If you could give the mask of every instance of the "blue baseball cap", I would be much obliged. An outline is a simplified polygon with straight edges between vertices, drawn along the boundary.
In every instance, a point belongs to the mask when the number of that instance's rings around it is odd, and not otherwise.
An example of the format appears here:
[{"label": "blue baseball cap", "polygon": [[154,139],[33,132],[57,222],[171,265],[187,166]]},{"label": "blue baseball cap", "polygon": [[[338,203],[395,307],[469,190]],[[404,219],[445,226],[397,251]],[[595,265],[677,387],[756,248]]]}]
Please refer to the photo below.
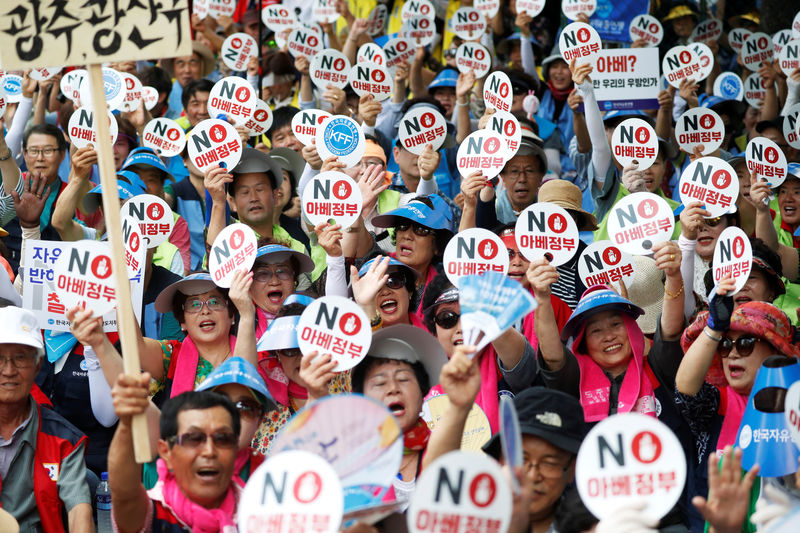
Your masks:
[{"label": "blue baseball cap", "polygon": [[161,171],[164,175],[164,179],[168,178],[173,181],[175,181],[173,177],[155,151],[147,147],[140,147],[131,151],[128,157],[123,164],[122,170],[135,169],[137,167],[151,167]]},{"label": "blue baseball cap", "polygon": [[458,71],[452,68],[445,68],[437,74],[433,81],[427,86],[428,91],[439,88],[446,87],[456,87],[459,75]]},{"label": "blue baseball cap", "polygon": [[590,287],[583,293],[571,316],[563,328],[561,334],[561,341],[566,342],[573,338],[589,316],[604,311],[615,310],[625,312],[635,319],[644,314],[644,310],[627,299],[622,297],[608,286],[603,284]]},{"label": "blue baseball cap", "polygon": [[297,327],[300,319],[300,315],[293,315],[275,318],[271,321],[267,329],[258,341],[257,348],[258,352],[298,348]]},{"label": "blue baseball cap", "polygon": [[389,256],[379,255],[371,259],[363,264],[360,268],[358,273],[360,277],[364,276],[372,265],[378,260],[388,257],[389,259],[389,267],[398,267],[403,268],[408,270],[412,273],[415,278],[419,277],[419,273],[414,269],[394,258]]},{"label": "blue baseball cap", "polygon": [[217,287],[208,271],[190,274],[181,280],[171,284],[160,292],[154,303],[155,310],[162,313],[173,311],[172,306],[173,298],[178,291],[187,296],[202,294],[211,290]]},{"label": "blue baseball cap", "polygon": [[287,261],[293,256],[298,262],[301,270],[295,274],[299,274],[313,271],[315,267],[314,261],[307,255],[284,246],[275,244],[271,244],[258,248],[254,265],[259,262],[270,263],[277,263]]},{"label": "blue baseball cap", "polygon": [[[92,213],[96,211],[102,204],[102,185],[97,185],[86,194],[82,200],[82,205],[85,212]],[[138,185],[129,183],[118,179],[117,182],[118,197],[123,200],[127,200],[138,195],[145,194],[145,190]]]},{"label": "blue baseball cap", "polygon": [[196,387],[196,391],[211,390],[217,387],[228,384],[238,384],[249,388],[259,402],[266,410],[276,409],[276,404],[255,366],[245,359],[238,357],[232,357],[221,364],[210,373],[203,382]]},{"label": "blue baseball cap", "polygon": [[395,227],[404,219],[435,230],[444,230],[452,233],[452,217],[450,208],[444,200],[436,194],[425,196],[432,203],[433,209],[420,200],[412,200],[403,206],[373,218],[372,222],[375,227]]},{"label": "blue baseball cap", "polygon": [[787,168],[787,178],[791,176],[797,179],[800,179],[800,163],[788,163]]}]

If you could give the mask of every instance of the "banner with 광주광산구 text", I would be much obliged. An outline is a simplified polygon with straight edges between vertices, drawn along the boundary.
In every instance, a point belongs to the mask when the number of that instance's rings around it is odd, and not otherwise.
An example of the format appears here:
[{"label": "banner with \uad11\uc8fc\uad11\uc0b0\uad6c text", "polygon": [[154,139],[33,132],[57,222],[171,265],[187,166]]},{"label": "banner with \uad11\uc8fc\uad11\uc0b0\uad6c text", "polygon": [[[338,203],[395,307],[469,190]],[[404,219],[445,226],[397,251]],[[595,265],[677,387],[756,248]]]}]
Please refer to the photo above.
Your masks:
[{"label": "banner with \uad11\uc8fc\uad11\uc0b0\uad6c text", "polygon": [[[601,111],[608,111],[616,109],[658,109],[658,100],[660,71],[658,56],[658,48],[604,49],[599,52],[594,70],[590,76],[593,84],[598,105]],[[583,103],[578,110],[583,111]]]},{"label": "banner with \uad11\uc8fc\uad11\uc0b0\uad6c text", "polygon": [[639,14],[649,13],[649,0],[627,0],[623,2],[614,0],[598,0],[596,12],[590,17],[590,23],[597,31],[603,41],[623,42],[627,43],[631,42],[629,31],[630,22]]}]

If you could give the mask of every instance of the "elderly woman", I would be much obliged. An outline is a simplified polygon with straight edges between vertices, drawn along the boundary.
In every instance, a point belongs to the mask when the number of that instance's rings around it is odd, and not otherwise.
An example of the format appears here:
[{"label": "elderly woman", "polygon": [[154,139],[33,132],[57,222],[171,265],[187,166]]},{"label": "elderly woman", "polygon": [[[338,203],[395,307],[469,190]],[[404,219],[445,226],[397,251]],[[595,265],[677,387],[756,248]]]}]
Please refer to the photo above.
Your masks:
[{"label": "elderly woman", "polygon": [[415,286],[418,275],[414,270],[396,259],[386,256],[378,255],[366,261],[357,272],[354,266],[351,270],[351,276],[354,299],[370,317],[373,328],[392,326],[398,324],[408,324],[425,329],[424,324],[410,308],[410,299],[415,290]]}]

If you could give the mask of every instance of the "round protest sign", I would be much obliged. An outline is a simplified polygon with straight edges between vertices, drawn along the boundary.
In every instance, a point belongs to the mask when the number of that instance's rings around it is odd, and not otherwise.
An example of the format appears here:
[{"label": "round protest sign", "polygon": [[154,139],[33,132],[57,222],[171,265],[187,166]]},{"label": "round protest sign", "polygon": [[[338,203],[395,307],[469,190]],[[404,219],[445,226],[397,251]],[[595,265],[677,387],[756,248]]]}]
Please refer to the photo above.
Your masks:
[{"label": "round protest sign", "polygon": [[437,33],[434,19],[423,17],[412,17],[403,22],[400,32],[400,34],[417,48],[426,46],[433,41]]},{"label": "round protest sign", "polygon": [[436,11],[434,6],[429,0],[410,0],[404,3],[401,9],[401,20],[405,21],[411,18],[422,17],[434,19],[436,15]]},{"label": "round protest sign", "polygon": [[487,29],[487,20],[478,9],[471,7],[461,7],[455,11],[449,22],[451,29],[457,36],[466,41],[471,41],[479,39]]},{"label": "round protest sign", "polygon": [[[656,418],[642,414],[631,412],[608,417],[595,426],[584,439],[577,457],[575,471],[575,480],[581,499],[592,514],[601,519],[611,516],[635,498],[648,502],[643,514],[656,521],[668,513],[680,498],[686,479],[686,462],[681,443],[670,429]],[[643,398],[653,404],[657,401],[652,397]]]},{"label": "round protest sign", "polygon": [[250,131],[250,137],[258,136],[266,133],[269,129],[272,123],[273,119],[272,111],[267,103],[260,99],[257,99],[256,105],[253,114],[243,126]]},{"label": "round protest sign", "polygon": [[785,29],[777,32],[772,36],[773,43],[774,53],[779,55],[785,45],[789,42],[794,39],[791,29]]},{"label": "round protest sign", "polygon": [[785,409],[784,411],[787,423],[793,440],[796,446],[800,447],[800,381],[797,381],[789,387],[785,397]]},{"label": "round protest sign", "polygon": [[322,50],[323,46],[321,35],[305,27],[298,27],[291,31],[287,39],[288,50],[294,58],[301,56],[311,58]]},{"label": "round protest sign", "polygon": [[208,12],[209,0],[194,0],[191,5],[192,14],[197,15],[200,20],[204,19],[208,16]]},{"label": "round protest sign", "polygon": [[645,170],[654,164],[658,151],[658,138],[652,126],[647,122],[638,118],[629,118],[620,123],[613,132],[611,142],[613,156],[624,167],[638,162],[638,170]]},{"label": "round protest sign", "polygon": [[753,72],[758,71],[765,62],[768,63],[773,61],[774,53],[774,48],[772,38],[764,32],[755,32],[748,37],[739,53],[741,57],[742,62],[746,68]]},{"label": "round protest sign", "polygon": [[517,0],[516,5],[517,13],[526,13],[532,17],[536,17],[544,8],[547,0]]},{"label": "round protest sign", "polygon": [[504,111],[496,111],[489,119],[485,128],[497,133],[504,138],[508,146],[507,160],[515,156],[520,147],[521,137],[521,128],[518,121],[515,116],[508,112]]},{"label": "round protest sign", "polygon": [[82,240],[75,243],[68,253],[61,253],[53,265],[53,289],[66,309],[77,307],[93,310],[93,317],[101,317],[116,307],[115,280],[111,268],[110,248],[108,242]]},{"label": "round protest sign", "polygon": [[133,196],[122,205],[121,216],[129,216],[138,223],[141,236],[145,243],[147,248],[155,248],[168,239],[172,232],[174,223],[174,219],[172,211],[168,204],[158,196],[147,194]]},{"label": "round protest sign", "polygon": [[797,130],[800,125],[800,103],[796,103],[789,107],[789,109],[784,112],[783,127],[783,135],[789,145],[800,150],[800,131]]},{"label": "round protest sign", "polygon": [[786,179],[787,161],[785,154],[775,142],[765,137],[754,137],[748,143],[746,147],[745,154],[748,170],[751,172],[755,171],[757,179],[766,181],[770,183],[772,188],[778,187]]},{"label": "round protest sign", "polygon": [[663,27],[657,18],[647,14],[640,14],[633,18],[629,26],[629,35],[632,41],[642,40],[646,42],[648,47],[658,46],[663,39],[664,33]]},{"label": "round protest sign", "polygon": [[[89,145],[97,146],[97,136],[93,112],[89,109],[81,107],[74,111],[69,120],[68,127],[70,141],[75,147],[79,149]],[[118,133],[118,124],[110,111],[107,116],[109,123],[109,129],[111,145],[115,143]]]},{"label": "round protest sign", "polygon": [[416,49],[409,40],[401,36],[390,40],[382,47],[386,60],[385,66],[393,75],[395,67],[405,61],[410,61],[416,53]]},{"label": "round protest sign", "polygon": [[333,85],[342,90],[348,83],[348,77],[351,67],[350,63],[346,56],[340,51],[333,49],[325,49],[313,57],[310,63],[309,74],[313,82],[319,89],[324,91],[329,85]]},{"label": "round protest sign", "polygon": [[760,108],[766,96],[767,91],[765,79],[760,74],[756,72],[747,77],[744,83],[744,97],[746,102],[754,108]]},{"label": "round protest sign", "polygon": [[[562,57],[569,65],[574,58],[576,60],[576,64],[593,63],[602,47],[602,43],[599,35],[595,29],[590,25],[582,22],[573,22],[566,26],[563,30],[559,38],[559,49]],[[581,2],[584,0],[571,0]]]},{"label": "round protest sign", "polygon": [[742,101],[744,94],[744,87],[741,78],[736,74],[732,72],[723,72],[715,79],[713,87],[713,95],[728,100],[735,100]]},{"label": "round protest sign", "polygon": [[314,20],[320,23],[334,23],[338,20],[340,16],[336,8],[337,0],[313,0],[312,15]]},{"label": "round protest sign", "polygon": [[236,0],[209,0],[208,9],[208,15],[215,19],[222,16],[232,17],[235,12],[237,3]]},{"label": "round protest sign", "polygon": [[47,67],[41,68],[32,69],[28,76],[35,81],[44,81],[49,79],[61,72],[62,67]]},{"label": "round protest sign", "polygon": [[23,79],[21,76],[12,74],[5,74],[0,80],[2,80],[2,88],[5,92],[8,103],[17,103],[21,101],[22,97],[22,87]]},{"label": "round protest sign", "polygon": [[577,247],[579,240],[579,231],[575,221],[564,208],[550,202],[537,202],[529,206],[519,214],[515,227],[515,239],[520,251],[529,262],[546,257],[553,266],[559,266],[569,261],[577,251]]},{"label": "round protest sign", "polygon": [[[475,0],[474,6],[484,17],[493,18],[497,13],[500,7],[500,0]],[[520,10],[519,3],[518,1],[517,6],[518,13]]]},{"label": "round protest sign", "polygon": [[333,220],[333,223],[342,225],[343,229],[350,227],[359,217],[362,207],[362,194],[357,184],[347,174],[337,171],[325,171],[313,177],[304,188],[301,202],[303,214],[313,226]]},{"label": "round protest sign", "polygon": [[666,52],[662,61],[662,71],[669,84],[676,88],[680,88],[680,83],[685,79],[696,81],[699,79],[698,73],[701,69],[700,60],[692,50],[687,46],[678,45],[671,48]]},{"label": "round protest sign", "polygon": [[725,277],[731,277],[735,283],[735,288],[729,295],[737,294],[747,282],[751,271],[753,255],[750,240],[746,233],[738,227],[732,226],[724,229],[717,239],[713,255],[713,278],[715,286]]},{"label": "round protest sign", "polygon": [[779,65],[784,74],[788,77],[796,70],[800,67],[800,39],[795,39],[786,44],[782,49],[779,55]]},{"label": "round protest sign", "polygon": [[510,158],[508,154],[508,146],[504,138],[491,130],[483,129],[471,133],[459,146],[457,154],[457,168],[462,176],[466,176],[479,169],[487,180],[497,176]]},{"label": "round protest sign", "polygon": [[247,33],[239,32],[230,35],[223,41],[220,53],[220,55],[225,65],[233,71],[239,72],[247,70],[247,66],[250,58],[258,56],[258,48],[256,40]]},{"label": "round protest sign", "polygon": [[421,155],[428,144],[432,145],[433,150],[438,150],[444,142],[447,134],[446,120],[436,108],[424,106],[426,107],[416,107],[406,112],[401,119],[398,126],[398,137],[404,148],[416,155]]},{"label": "round protest sign", "polygon": [[230,288],[235,272],[240,271],[248,272],[251,268],[255,261],[257,249],[257,238],[251,227],[241,223],[235,223],[227,226],[217,235],[210,249],[208,256],[208,268],[215,285],[224,288]]},{"label": "round protest sign", "polygon": [[143,88],[139,79],[135,76],[127,73],[121,72],[120,75],[123,79],[125,86],[125,96],[119,108],[123,112],[132,112],[139,108],[142,102],[143,96]]},{"label": "round protest sign", "polygon": [[281,4],[276,4],[268,6],[264,6],[261,16],[263,22],[267,28],[271,30],[276,34],[280,33],[284,31],[293,29],[297,24],[297,19],[293,9]]},{"label": "round protest sign", "polygon": [[76,69],[63,75],[60,82],[61,93],[74,102],[80,102],[80,93],[82,85],[88,85],[88,72],[84,69]]},{"label": "round protest sign", "polygon": [[456,49],[455,61],[459,72],[466,73],[473,69],[476,79],[480,79],[486,75],[491,67],[492,61],[492,57],[487,49],[481,44],[474,42],[464,42]]},{"label": "round protest sign", "polygon": [[127,272],[129,278],[134,278],[143,266],[146,255],[147,248],[136,220],[132,217],[128,215],[120,216],[123,241],[125,252],[125,260]]},{"label": "round protest sign", "polygon": [[594,241],[585,248],[578,261],[578,276],[587,288],[595,285],[617,283],[622,280],[629,288],[635,276],[635,262],[632,256],[608,240]]},{"label": "round protest sign", "polygon": [[376,64],[380,66],[385,66],[386,62],[386,57],[382,48],[373,42],[369,42],[362,45],[358,50],[357,54],[356,65],[367,62]]},{"label": "round protest sign", "polygon": [[709,18],[695,26],[690,36],[690,41],[697,42],[707,42],[717,40],[721,36],[723,31],[722,22],[715,18]]},{"label": "round protest sign", "polygon": [[334,533],[340,529],[344,504],[341,482],[333,467],[324,459],[311,451],[292,450],[273,455],[252,473],[242,493],[238,505],[238,528],[241,533],[282,532],[292,528],[319,533]]},{"label": "round protest sign", "polygon": [[151,148],[155,150],[160,157],[172,157],[180,154],[183,150],[186,144],[186,136],[183,130],[174,120],[168,118],[160,117],[150,120],[145,126],[142,135],[142,142],[143,146]]},{"label": "round protest sign", "polygon": [[333,372],[341,372],[354,367],[365,357],[371,343],[372,335],[369,319],[359,305],[346,297],[327,295],[313,301],[303,312],[296,328],[299,347],[304,356],[316,351],[319,356],[330,355],[333,361],[338,362]]},{"label": "round protest sign", "polygon": [[154,87],[148,86],[144,86],[142,89],[142,97],[144,102],[145,108],[149,111],[153,109],[158,103],[159,95],[158,91]]},{"label": "round protest sign", "polygon": [[[122,77],[119,72],[113,69],[103,67],[102,72],[104,90],[104,94],[109,110],[113,111],[119,109],[125,97],[127,90]],[[91,85],[88,81],[80,85],[80,99],[81,105],[87,108],[92,108],[92,102]]]},{"label": "round protest sign", "polygon": [[728,34],[728,42],[731,48],[738,54],[742,48],[746,40],[752,35],[751,31],[745,28],[733,28]]},{"label": "round protest sign", "polygon": [[336,156],[348,169],[359,163],[365,150],[365,139],[363,131],[358,123],[350,117],[337,115],[325,120],[317,129],[315,143],[319,156],[323,161],[332,156]]},{"label": "round protest sign", "polygon": [[367,34],[373,37],[377,36],[384,31],[388,14],[388,9],[385,4],[378,4],[370,13],[367,19],[368,23]]},{"label": "round protest sign", "polygon": [[443,254],[443,263],[446,275],[453,285],[458,287],[460,278],[467,275],[480,274],[487,271],[495,271],[504,274],[508,271],[509,259],[506,246],[495,233],[481,228],[470,228],[460,232],[450,239]]},{"label": "round protest sign", "polygon": [[709,108],[698,107],[687,110],[679,117],[675,125],[675,137],[682,151],[692,155],[696,146],[703,145],[702,155],[707,155],[719,148],[723,140],[725,127],[722,120],[716,112]]},{"label": "round protest sign", "polygon": [[698,82],[707,78],[713,69],[715,59],[711,50],[705,43],[699,42],[701,43],[693,43],[689,46],[699,60],[700,68],[698,72],[697,77],[694,81]]},{"label": "round protest sign", "polygon": [[216,82],[209,93],[208,104],[208,111],[210,116],[219,118],[219,115],[224,115],[232,120],[237,125],[244,125],[252,115],[256,104],[257,98],[256,92],[246,79],[230,76]]},{"label": "round protest sign", "polygon": [[296,113],[292,119],[291,125],[293,134],[304,146],[314,144],[317,134],[317,130],[324,120],[333,116],[329,113],[318,109],[306,109]]},{"label": "round protest sign", "polygon": [[702,157],[690,163],[682,172],[679,183],[679,191],[682,204],[686,206],[695,201],[700,201],[709,213],[709,217],[716,217],[721,216],[731,211],[731,206],[735,204],[739,191],[739,183],[737,175],[731,165],[717,157]]},{"label": "round protest sign", "polygon": [[188,151],[189,157],[198,170],[204,173],[213,167],[222,166],[228,169],[234,168],[241,158],[243,149],[240,137],[234,126],[224,121],[212,118],[201,121],[191,131],[187,137]]},{"label": "round protest sign", "polygon": [[639,192],[625,196],[615,204],[609,214],[608,223],[608,229],[610,240],[622,250],[634,255],[646,255],[650,253],[654,244],[669,240],[673,234],[675,223],[673,211],[666,200],[655,194],[647,192]]},{"label": "round protest sign", "polygon": [[416,487],[407,512],[407,524],[409,533],[423,533],[442,530],[436,526],[456,517],[465,524],[487,524],[481,530],[502,532],[507,530],[510,523],[512,508],[512,498],[511,489],[498,463],[487,455],[460,451],[452,451],[438,458],[426,468],[417,479]]},{"label": "round protest sign", "polygon": [[591,17],[595,12],[597,8],[597,0],[562,0],[561,4],[562,12],[566,17],[568,19],[575,21],[579,14],[584,14],[588,17]]},{"label": "round protest sign", "polygon": [[[492,433],[488,418],[482,409],[474,402],[466,419],[460,445],[460,450],[471,451],[482,451],[482,447],[490,440]],[[421,416],[431,430],[435,429],[447,412],[451,405],[447,394],[440,394],[429,398],[423,403]]]},{"label": "round protest sign", "polygon": [[483,96],[486,108],[510,112],[513,99],[513,92],[511,83],[507,73],[500,71],[494,71],[486,79],[484,83]]}]

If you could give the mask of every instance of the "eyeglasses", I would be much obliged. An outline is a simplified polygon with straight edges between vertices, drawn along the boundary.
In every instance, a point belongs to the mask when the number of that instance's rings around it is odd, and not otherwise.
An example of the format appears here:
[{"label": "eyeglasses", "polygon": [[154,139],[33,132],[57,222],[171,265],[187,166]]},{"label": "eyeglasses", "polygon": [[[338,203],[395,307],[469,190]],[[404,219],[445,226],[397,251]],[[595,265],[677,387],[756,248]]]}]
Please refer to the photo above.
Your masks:
[{"label": "eyeglasses", "polygon": [[757,342],[762,339],[752,335],[746,335],[740,337],[734,341],[727,337],[723,338],[718,347],[718,352],[722,358],[727,358],[732,350],[734,346],[739,356],[746,357],[751,355]]},{"label": "eyeglasses", "polygon": [[227,301],[222,298],[213,297],[206,300],[202,300],[198,298],[189,299],[184,303],[183,308],[184,312],[190,314],[196,314],[202,311],[203,306],[207,306],[209,311],[224,311],[227,307]]},{"label": "eyeglasses", "polygon": [[510,248],[508,248],[508,253],[509,261],[513,261],[516,257],[520,257],[523,261],[527,261],[527,260],[520,251],[517,251]]},{"label": "eyeglasses", "polygon": [[406,283],[406,278],[405,274],[401,271],[396,271],[388,274],[388,278],[385,284],[387,288],[395,290],[404,287]]},{"label": "eyeglasses", "polygon": [[530,474],[534,469],[538,469],[543,478],[559,478],[569,467],[568,463],[566,467],[553,461],[543,461],[536,463],[529,460],[523,460],[523,466],[526,473]]},{"label": "eyeglasses", "polygon": [[434,234],[435,230],[415,223],[403,222],[396,225],[396,232],[403,232],[412,229],[415,235],[421,237],[425,237]]},{"label": "eyeglasses", "polygon": [[704,224],[709,227],[715,227],[720,224],[721,220],[722,221],[723,217],[719,216],[721,217],[716,217],[707,219],[703,219]]},{"label": "eyeglasses", "polygon": [[533,167],[527,167],[523,169],[517,168],[506,169],[503,173],[503,175],[512,179],[515,180],[519,178],[524,174],[527,176],[536,176],[541,174],[539,170]]},{"label": "eyeglasses", "polygon": [[451,329],[456,326],[460,318],[460,314],[456,313],[452,311],[443,311],[435,315],[434,319],[434,323],[444,329]]},{"label": "eyeglasses", "polygon": [[298,357],[302,356],[302,351],[298,348],[292,348],[288,349],[280,349],[275,351],[279,356],[292,358],[294,357]]},{"label": "eyeglasses", "polygon": [[456,56],[457,50],[455,49],[449,48],[443,52],[443,56],[446,58],[453,58]]},{"label": "eyeglasses", "polygon": [[228,449],[235,448],[238,444],[238,438],[233,432],[221,431],[210,435],[203,432],[197,431],[182,434],[177,436],[173,436],[166,439],[168,443],[172,446],[176,444],[183,447],[192,449],[197,448],[205,444],[209,436],[217,448]]},{"label": "eyeglasses", "polygon": [[237,402],[236,401],[235,406],[242,416],[253,419],[259,418],[263,415],[264,410],[260,403],[259,403],[254,400],[241,400]]},{"label": "eyeglasses", "polygon": [[271,281],[274,275],[278,280],[283,281],[294,280],[294,273],[291,268],[281,267],[277,267],[274,271],[269,269],[260,269],[254,272],[254,281],[261,283],[267,283]]},{"label": "eyeglasses", "polygon": [[26,149],[26,153],[31,156],[35,158],[41,154],[45,157],[51,157],[55,153],[60,151],[60,149],[56,147],[46,147],[44,148],[34,148]]},{"label": "eyeglasses", "polygon": [[0,357],[0,369],[5,368],[7,362],[10,362],[13,367],[17,369],[26,369],[32,367],[34,360],[35,356],[33,355],[22,353],[17,353],[9,357]]}]

